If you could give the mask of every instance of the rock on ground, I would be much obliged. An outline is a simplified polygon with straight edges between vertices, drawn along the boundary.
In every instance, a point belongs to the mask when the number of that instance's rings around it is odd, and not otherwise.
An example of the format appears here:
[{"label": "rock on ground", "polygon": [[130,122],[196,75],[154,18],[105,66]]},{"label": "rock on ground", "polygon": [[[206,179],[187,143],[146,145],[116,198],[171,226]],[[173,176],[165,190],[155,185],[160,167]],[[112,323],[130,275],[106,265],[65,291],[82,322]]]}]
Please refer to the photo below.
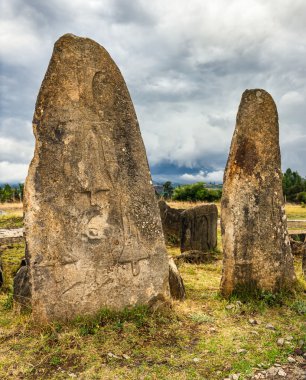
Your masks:
[{"label": "rock on ground", "polygon": [[23,259],[20,267],[14,278],[13,288],[14,294],[14,300],[18,309],[23,310],[31,308],[31,288],[29,278],[29,269],[25,259]]},{"label": "rock on ground", "polygon": [[282,379],[291,380],[306,380],[306,365],[302,363],[297,364],[293,364],[284,365],[277,367],[273,366],[266,370],[262,371],[258,371],[255,375],[251,377],[251,380],[265,379],[270,380],[278,380]]},{"label": "rock on ground", "polygon": [[184,285],[183,280],[181,276],[175,263],[173,258],[169,258],[169,277],[170,293],[172,298],[179,300],[184,300],[186,296],[185,288]]},{"label": "rock on ground", "polygon": [[23,236],[23,228],[15,228],[11,229],[0,229],[0,238],[2,243],[3,243],[2,239],[7,239],[22,238]]}]

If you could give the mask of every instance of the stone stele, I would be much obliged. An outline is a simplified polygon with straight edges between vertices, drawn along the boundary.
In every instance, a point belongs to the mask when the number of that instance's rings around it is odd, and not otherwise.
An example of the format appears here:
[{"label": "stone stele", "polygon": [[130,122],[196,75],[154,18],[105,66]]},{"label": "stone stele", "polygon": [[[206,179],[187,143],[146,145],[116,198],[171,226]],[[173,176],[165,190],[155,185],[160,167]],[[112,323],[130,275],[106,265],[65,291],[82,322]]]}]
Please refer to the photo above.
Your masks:
[{"label": "stone stele", "polygon": [[52,57],[38,95],[33,122],[36,145],[25,186],[25,233],[30,276],[33,315],[36,320],[44,321],[55,320],[67,320],[82,314],[92,314],[104,307],[117,309],[138,304],[146,304],[157,297],[169,295],[169,269],[168,258],[164,242],[159,211],[151,179],[144,146],[132,101],[120,71],[105,49],[92,40],[68,34],[61,37],[55,44]]},{"label": "stone stele", "polygon": [[163,200],[158,201],[160,211],[162,226],[166,244],[174,246],[180,246],[181,234],[181,229],[182,219],[181,215],[184,209],[178,209],[172,208]]},{"label": "stone stele", "polygon": [[287,230],[287,223],[284,206],[279,141],[279,132],[277,108],[270,94],[262,89],[247,90],[243,93],[237,116],[236,124],[224,177],[221,205],[221,225],[224,257],[223,262],[223,273],[221,283],[221,290],[224,296],[229,296],[232,292],[266,291],[277,292],[291,287],[295,281],[295,276],[289,238]]},{"label": "stone stele", "polygon": [[181,215],[182,220],[181,235],[181,252],[195,250],[205,252],[215,249],[217,245],[217,230],[218,210],[216,205],[212,204],[206,204],[198,206],[185,210]]}]

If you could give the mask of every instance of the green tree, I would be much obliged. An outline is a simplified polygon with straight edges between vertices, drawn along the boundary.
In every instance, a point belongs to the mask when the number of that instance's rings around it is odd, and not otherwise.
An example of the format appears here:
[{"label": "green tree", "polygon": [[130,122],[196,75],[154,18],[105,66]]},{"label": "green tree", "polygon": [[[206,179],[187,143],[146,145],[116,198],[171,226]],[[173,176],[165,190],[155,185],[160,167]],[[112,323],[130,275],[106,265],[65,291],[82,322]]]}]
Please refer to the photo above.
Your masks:
[{"label": "green tree", "polygon": [[166,199],[170,199],[172,196],[174,189],[171,182],[169,181],[168,181],[163,184],[163,197]]},{"label": "green tree", "polygon": [[3,202],[9,202],[13,200],[13,197],[14,191],[10,185],[9,184],[5,184],[3,188],[1,188],[0,195],[0,201]]},{"label": "green tree", "polygon": [[19,183],[17,189],[16,188],[17,195],[21,203],[23,200],[24,184]]},{"label": "green tree", "polygon": [[286,197],[286,200],[293,201],[298,201],[300,200],[296,198],[298,194],[306,191],[306,180],[301,177],[297,171],[292,171],[289,167],[283,175],[282,183],[284,196]]},{"label": "green tree", "polygon": [[205,183],[199,181],[198,183],[180,186],[174,189],[172,200],[189,201],[206,201],[210,202],[218,200],[221,198],[222,190],[207,189]]}]

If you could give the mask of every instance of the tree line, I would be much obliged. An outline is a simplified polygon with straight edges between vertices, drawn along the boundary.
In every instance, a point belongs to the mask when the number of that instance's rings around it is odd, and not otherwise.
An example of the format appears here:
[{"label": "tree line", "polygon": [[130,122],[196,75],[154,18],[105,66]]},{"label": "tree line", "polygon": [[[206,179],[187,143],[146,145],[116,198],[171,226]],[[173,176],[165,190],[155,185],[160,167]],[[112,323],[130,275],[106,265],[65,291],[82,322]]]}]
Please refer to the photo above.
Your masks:
[{"label": "tree line", "polygon": [[295,202],[306,204],[306,179],[301,177],[297,171],[292,171],[289,167],[283,175],[282,183],[283,185],[283,192],[286,199],[286,201]]},{"label": "tree line", "polygon": [[0,186],[0,201],[1,203],[8,202],[22,202],[23,198],[24,184],[19,183],[21,184],[16,185],[12,185],[6,184],[2,186]]},{"label": "tree line", "polygon": [[[220,200],[222,195],[222,189],[216,189],[208,188],[204,182],[199,182],[194,184],[182,185],[174,187],[170,181],[163,183],[161,195],[166,199],[169,199],[181,201],[203,201],[212,202]],[[297,171],[292,171],[289,167],[283,175],[282,183],[283,185],[283,191],[286,201],[306,204],[306,179],[301,177]],[[17,185],[12,185],[6,184],[0,187],[0,202],[22,202],[24,185],[20,183]]]},{"label": "tree line", "polygon": [[170,181],[168,181],[163,184],[163,191],[162,196],[166,199],[176,200],[181,201],[203,201],[212,202],[220,200],[222,195],[222,189],[213,189],[207,188],[205,182],[199,182],[194,184],[182,185],[174,187]]},{"label": "tree line", "polygon": [[[166,199],[185,201],[203,201],[212,202],[220,200],[222,195],[222,189],[214,189],[208,188],[204,182],[199,182],[194,184],[182,185],[174,187],[170,181],[168,181],[163,184],[163,190],[161,195]],[[289,167],[283,175],[282,182],[284,196],[286,201],[306,204],[306,179],[301,177],[297,171],[292,171]]]}]

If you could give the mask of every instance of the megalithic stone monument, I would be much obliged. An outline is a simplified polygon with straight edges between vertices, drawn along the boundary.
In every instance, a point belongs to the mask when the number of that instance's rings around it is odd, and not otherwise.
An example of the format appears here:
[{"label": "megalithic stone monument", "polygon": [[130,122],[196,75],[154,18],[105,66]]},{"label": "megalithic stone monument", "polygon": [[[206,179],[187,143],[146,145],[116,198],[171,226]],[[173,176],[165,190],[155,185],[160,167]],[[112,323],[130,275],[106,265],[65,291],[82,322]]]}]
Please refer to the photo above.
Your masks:
[{"label": "megalithic stone monument", "polygon": [[92,314],[104,307],[117,309],[138,304],[147,304],[157,297],[169,296],[169,264],[163,236],[159,211],[151,179],[145,151],[132,101],[120,71],[105,49],[92,40],[68,34],[61,37],[55,44],[52,57],[38,96],[33,121],[33,127],[36,140],[35,154],[30,166],[25,188],[25,232],[31,289],[31,301],[34,318],[39,321],[66,320],[82,314]]},{"label": "megalithic stone monument", "polygon": [[282,186],[281,161],[279,143],[279,132],[277,108],[270,94],[263,90],[247,90],[243,93],[237,116],[236,126],[231,145],[230,152],[224,176],[223,191],[221,203],[221,223],[224,259],[223,260],[223,273],[221,283],[221,290],[224,296],[228,296],[234,292],[264,291],[277,292],[290,288],[295,281],[295,276],[285,213]]}]

